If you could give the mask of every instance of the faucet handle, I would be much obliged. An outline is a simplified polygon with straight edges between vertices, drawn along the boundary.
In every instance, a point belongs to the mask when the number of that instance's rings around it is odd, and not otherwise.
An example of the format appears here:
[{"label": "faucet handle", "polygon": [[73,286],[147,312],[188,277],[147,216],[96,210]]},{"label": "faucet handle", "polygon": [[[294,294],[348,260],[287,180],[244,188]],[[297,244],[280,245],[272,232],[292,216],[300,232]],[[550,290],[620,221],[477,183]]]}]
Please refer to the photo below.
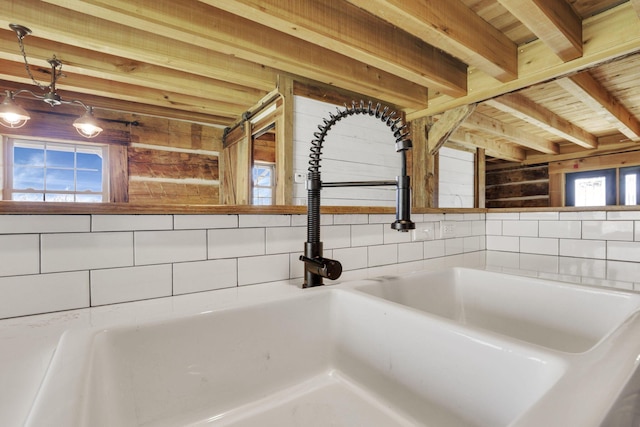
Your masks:
[{"label": "faucet handle", "polygon": [[342,272],[342,266],[340,262],[335,260],[330,259],[321,257],[310,258],[300,254],[299,260],[304,261],[308,269],[314,273],[326,278],[333,280],[338,279]]}]

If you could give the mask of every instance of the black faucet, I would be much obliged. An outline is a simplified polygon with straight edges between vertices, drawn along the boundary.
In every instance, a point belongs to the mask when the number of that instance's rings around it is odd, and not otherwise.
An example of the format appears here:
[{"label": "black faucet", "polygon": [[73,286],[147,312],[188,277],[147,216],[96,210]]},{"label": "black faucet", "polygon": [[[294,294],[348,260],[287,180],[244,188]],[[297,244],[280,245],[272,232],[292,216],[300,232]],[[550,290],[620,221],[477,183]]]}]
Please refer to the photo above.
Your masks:
[{"label": "black faucet", "polygon": [[[410,178],[407,174],[407,166],[406,151],[412,148],[412,144],[407,129],[407,125],[402,123],[402,117],[395,118],[396,112],[389,112],[389,107],[381,108],[379,103],[374,107],[370,100],[366,106],[363,100],[358,104],[354,101],[350,107],[345,106],[345,110],[338,110],[336,115],[330,113],[330,120],[323,119],[323,124],[318,126],[319,131],[315,132],[312,142],[307,181],[308,204],[307,215],[307,240],[304,247],[304,253],[299,259],[305,263],[305,268],[303,288],[313,287],[323,285],[323,278],[334,280],[340,277],[342,270],[341,262],[323,257],[323,246],[320,240],[320,192],[323,187],[386,186],[396,186],[396,220],[391,224],[391,228],[399,231],[406,232],[416,227],[410,218],[411,205],[410,196]],[[396,181],[368,181],[322,182],[319,169],[322,151],[322,145],[327,134],[333,125],[342,119],[355,114],[367,114],[381,120],[389,127],[396,139],[396,152],[402,153],[402,168],[401,175],[396,177]]]}]

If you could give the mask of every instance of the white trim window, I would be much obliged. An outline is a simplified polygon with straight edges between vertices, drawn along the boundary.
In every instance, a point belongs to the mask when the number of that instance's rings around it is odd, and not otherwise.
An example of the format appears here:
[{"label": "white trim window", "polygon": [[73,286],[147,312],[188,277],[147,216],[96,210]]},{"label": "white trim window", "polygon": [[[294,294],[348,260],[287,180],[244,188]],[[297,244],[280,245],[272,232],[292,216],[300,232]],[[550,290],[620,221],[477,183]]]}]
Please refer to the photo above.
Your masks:
[{"label": "white trim window", "polygon": [[252,203],[254,205],[272,205],[274,201],[275,181],[275,165],[271,163],[265,163],[255,161],[252,170],[252,190],[253,194]]},{"label": "white trim window", "polygon": [[6,159],[6,194],[8,200],[19,201],[85,202],[108,202],[108,164],[106,160],[108,151],[106,145],[56,142],[9,138],[7,142]]}]

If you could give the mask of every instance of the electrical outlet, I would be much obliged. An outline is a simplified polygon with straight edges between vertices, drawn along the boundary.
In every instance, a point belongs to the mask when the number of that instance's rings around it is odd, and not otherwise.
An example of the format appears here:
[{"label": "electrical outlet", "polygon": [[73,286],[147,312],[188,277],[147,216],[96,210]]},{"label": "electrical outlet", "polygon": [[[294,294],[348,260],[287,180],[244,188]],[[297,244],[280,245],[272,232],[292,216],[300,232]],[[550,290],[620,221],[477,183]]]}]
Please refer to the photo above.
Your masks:
[{"label": "electrical outlet", "polygon": [[442,238],[450,238],[455,237],[456,233],[456,226],[454,221],[441,221],[440,224],[441,234]]},{"label": "electrical outlet", "polygon": [[305,174],[300,172],[296,172],[295,174],[294,172],[294,182],[297,183],[305,183],[306,179],[306,175]]}]

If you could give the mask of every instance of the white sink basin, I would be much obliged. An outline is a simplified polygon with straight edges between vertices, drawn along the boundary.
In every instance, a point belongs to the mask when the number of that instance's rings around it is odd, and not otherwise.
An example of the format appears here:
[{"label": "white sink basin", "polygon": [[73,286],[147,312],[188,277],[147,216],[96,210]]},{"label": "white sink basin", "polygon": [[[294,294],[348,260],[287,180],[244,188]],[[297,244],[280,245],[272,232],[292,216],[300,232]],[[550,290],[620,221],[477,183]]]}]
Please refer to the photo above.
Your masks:
[{"label": "white sink basin", "polygon": [[453,268],[437,272],[424,272],[364,282],[353,286],[359,291],[476,328],[480,328],[560,351],[578,353],[587,351],[598,343],[640,308],[640,294],[517,276],[487,271],[462,268]]},{"label": "white sink basin", "polygon": [[370,296],[336,287],[306,290],[286,299],[221,310],[184,318],[98,330],[69,331],[61,340],[27,422],[27,426],[261,426],[419,426],[508,426],[529,410],[550,390],[560,385],[569,365],[562,356],[507,338],[485,333]]}]

